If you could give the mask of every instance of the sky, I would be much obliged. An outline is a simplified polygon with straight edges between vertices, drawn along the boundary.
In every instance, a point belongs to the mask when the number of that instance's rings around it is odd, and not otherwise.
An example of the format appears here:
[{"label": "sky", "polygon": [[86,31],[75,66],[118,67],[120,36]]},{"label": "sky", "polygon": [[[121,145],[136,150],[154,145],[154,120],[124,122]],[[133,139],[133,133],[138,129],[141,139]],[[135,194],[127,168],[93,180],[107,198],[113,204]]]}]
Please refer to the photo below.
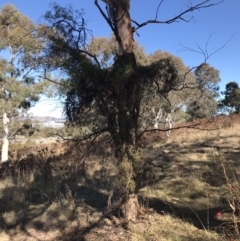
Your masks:
[{"label": "sky", "polygon": [[[204,61],[204,56],[196,52],[200,48],[206,51],[210,55],[216,51],[207,61],[210,65],[219,70],[221,79],[220,87],[223,92],[227,83],[233,81],[240,83],[240,16],[239,12],[240,6],[240,0],[224,0],[223,3],[213,7],[200,10],[186,16],[187,19],[194,18],[189,22],[180,22],[169,24],[150,24],[138,30],[139,38],[136,34],[135,39],[145,50],[148,55],[158,50],[165,51],[181,58],[186,66],[193,67],[198,65]],[[94,0],[56,0],[57,3],[63,6],[71,4],[74,9],[79,10],[83,9],[85,13],[84,17],[87,24],[87,28],[91,30],[94,37],[104,36],[109,37],[111,34],[111,30],[103,18],[94,4]],[[0,0],[0,6],[11,3],[23,14],[29,17],[35,23],[39,23],[43,14],[50,9],[51,0]],[[154,19],[156,15],[156,10],[161,0],[131,0],[131,18],[139,23]],[[158,20],[164,21],[177,15],[186,8],[186,2],[191,2],[188,0],[165,0],[161,5],[158,12]],[[62,113],[61,108],[56,104],[58,100],[48,100],[44,99],[32,109],[33,115],[47,115],[60,117]],[[182,46],[186,46],[194,51],[184,51]],[[194,5],[204,0],[192,0]],[[105,4],[99,0],[100,5],[105,9]],[[211,0],[210,3],[215,3],[220,0]]]}]

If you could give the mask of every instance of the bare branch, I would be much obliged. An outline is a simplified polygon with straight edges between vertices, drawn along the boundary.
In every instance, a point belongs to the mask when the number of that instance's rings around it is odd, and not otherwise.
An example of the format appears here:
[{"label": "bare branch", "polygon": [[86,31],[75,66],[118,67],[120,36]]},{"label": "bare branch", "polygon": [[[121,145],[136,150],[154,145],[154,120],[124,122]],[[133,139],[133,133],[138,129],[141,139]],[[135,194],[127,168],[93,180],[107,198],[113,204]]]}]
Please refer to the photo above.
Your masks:
[{"label": "bare branch", "polygon": [[157,8],[156,13],[155,20],[157,20],[158,14],[159,9],[164,0],[161,0]]},{"label": "bare branch", "polygon": [[95,0],[94,2],[97,7],[99,10],[101,14],[106,21],[110,27],[111,29],[114,33],[115,35],[116,30],[112,23],[112,21],[110,19],[104,12],[100,6],[98,2],[98,0]]},{"label": "bare branch", "polygon": [[52,134],[60,137],[64,140],[71,141],[82,141],[87,140],[93,137],[94,137],[94,139],[100,135],[108,131],[108,130],[109,129],[106,128],[102,129],[98,131],[91,133],[80,138],[66,138],[61,135],[57,133],[52,133]]},{"label": "bare branch", "polygon": [[162,21],[158,20],[157,19],[158,12],[161,4],[162,4],[163,0],[161,0],[157,8],[155,20],[149,20],[142,23],[138,23],[138,22],[132,19],[130,20],[138,27],[134,28],[137,30],[149,24],[170,24],[172,23],[181,21],[188,22],[192,20],[192,17],[188,18],[190,19],[185,19],[184,16],[188,13],[205,8],[207,8],[221,4],[224,0],[222,0],[216,3],[208,3],[212,0],[206,0],[198,4],[194,5],[192,5],[191,1],[186,10],[181,12],[176,16],[170,19]]},{"label": "bare branch", "polygon": [[[235,35],[234,33],[221,47],[220,47],[211,53],[209,55],[208,50],[208,45],[212,37],[215,33],[211,33],[206,43],[205,50],[198,45],[198,43],[196,43],[198,50],[196,50],[192,48],[186,46],[180,43],[180,44],[182,47],[183,48],[178,51],[189,51],[194,52],[200,54],[204,56],[204,60],[203,63],[206,63],[209,58],[216,53],[223,49],[232,39]],[[197,67],[193,67],[191,70],[196,68]]]},{"label": "bare branch", "polygon": [[104,18],[110,27],[113,32],[115,33],[116,30],[115,29],[113,25],[111,19],[110,21],[110,17],[107,16],[104,12],[100,6],[98,2],[98,0],[95,0],[94,2],[97,7],[99,10],[101,14]]},{"label": "bare branch", "polygon": [[[94,2],[97,7],[99,10],[101,14],[108,24],[113,32],[116,38],[117,42],[118,42],[120,47],[122,48],[122,41],[120,37],[119,36],[117,28],[115,27],[110,18],[110,17],[107,16],[104,12],[100,6],[98,2],[98,0],[95,0]],[[117,21],[119,21],[118,19]],[[124,16],[124,13],[123,14]]]},{"label": "bare branch", "polygon": [[90,53],[89,52],[84,50],[80,50],[80,52],[85,54],[90,57],[94,59],[97,64],[99,69],[101,69],[101,66],[96,56],[97,55],[94,55]]},{"label": "bare branch", "polygon": [[210,54],[208,55],[208,59],[209,58],[214,54],[218,52],[226,46],[231,40],[235,35],[235,34],[231,36],[230,39],[225,42],[225,44],[221,46],[221,47],[214,51]]},{"label": "bare branch", "polygon": [[[205,50],[197,43],[196,43],[198,50],[191,48],[180,43],[180,44],[182,47],[183,48],[178,51],[189,51],[197,53],[203,55],[204,59],[204,60],[202,63],[202,64],[207,62],[210,57],[224,48],[231,40],[235,35],[235,34],[230,37],[223,45],[214,51],[209,54],[208,50],[208,46],[210,41],[212,37],[215,33],[211,33],[213,34],[210,34],[205,46]],[[193,89],[197,87],[195,86],[189,86],[189,85],[186,81],[186,76],[195,69],[197,69],[200,65],[190,68],[187,72],[185,72],[183,79],[183,85],[182,89],[184,88],[188,88]],[[202,92],[204,91],[202,90],[201,90]]]},{"label": "bare branch", "polygon": [[55,84],[60,85],[64,85],[64,84],[57,82],[49,78],[45,75],[46,76],[37,76],[40,78],[45,79]]},{"label": "bare branch", "polygon": [[176,127],[171,128],[167,129],[150,129],[146,130],[141,133],[140,133],[138,137],[139,137],[143,136],[141,135],[147,132],[161,131],[162,132],[170,131],[174,130],[187,128],[188,129],[206,130],[210,131],[211,130],[216,130],[221,129],[220,127],[212,128],[198,128],[198,127],[201,123],[202,122],[197,122],[199,123],[187,125]]}]

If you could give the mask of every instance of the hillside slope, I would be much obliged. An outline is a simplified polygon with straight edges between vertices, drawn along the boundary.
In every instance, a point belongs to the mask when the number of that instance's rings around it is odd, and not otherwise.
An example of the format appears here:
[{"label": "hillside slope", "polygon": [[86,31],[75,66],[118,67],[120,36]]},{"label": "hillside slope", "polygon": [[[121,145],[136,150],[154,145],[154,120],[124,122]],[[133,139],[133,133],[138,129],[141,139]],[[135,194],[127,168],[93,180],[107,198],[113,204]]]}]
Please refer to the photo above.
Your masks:
[{"label": "hillside slope", "polygon": [[87,142],[83,143],[71,142],[51,143],[30,147],[21,151],[11,153],[11,163],[0,166],[0,240],[27,240],[51,240],[68,241],[83,240],[87,241],[96,240],[151,240],[194,241],[239,239],[236,226],[239,217],[234,214],[229,203],[240,202],[239,187],[240,168],[238,164],[240,151],[240,116],[227,117],[223,116],[214,119],[206,119],[184,125],[195,128],[173,129],[169,138],[162,132],[150,132],[145,134],[141,143],[142,149],[142,157],[145,162],[143,174],[142,187],[139,192],[142,207],[138,222],[125,224],[119,215],[108,214],[112,206],[107,209],[108,197],[114,187],[116,172],[116,161],[110,147],[102,139],[94,143]]}]

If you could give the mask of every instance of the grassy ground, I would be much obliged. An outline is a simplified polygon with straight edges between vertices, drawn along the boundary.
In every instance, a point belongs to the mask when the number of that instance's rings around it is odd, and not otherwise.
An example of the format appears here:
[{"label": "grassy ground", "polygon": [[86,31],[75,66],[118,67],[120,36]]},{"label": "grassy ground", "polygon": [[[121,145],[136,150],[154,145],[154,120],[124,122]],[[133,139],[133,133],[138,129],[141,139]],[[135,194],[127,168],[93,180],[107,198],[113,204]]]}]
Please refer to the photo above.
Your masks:
[{"label": "grassy ground", "polygon": [[203,130],[185,129],[178,129],[173,131],[168,139],[163,133],[153,133],[145,135],[143,142],[143,158],[146,162],[143,178],[142,187],[139,192],[142,209],[137,223],[124,223],[118,215],[105,214],[109,195],[114,185],[116,170],[116,163],[111,150],[100,141],[94,144],[68,142],[25,147],[23,151],[13,152],[11,156],[11,162],[0,167],[0,241],[15,241],[19,240],[30,241],[54,240],[65,241],[122,240],[171,241],[240,240],[238,233],[238,214],[240,203],[239,186],[240,170],[238,163],[240,151],[240,117],[234,116],[230,118],[221,117],[210,122],[204,119],[198,127]]}]

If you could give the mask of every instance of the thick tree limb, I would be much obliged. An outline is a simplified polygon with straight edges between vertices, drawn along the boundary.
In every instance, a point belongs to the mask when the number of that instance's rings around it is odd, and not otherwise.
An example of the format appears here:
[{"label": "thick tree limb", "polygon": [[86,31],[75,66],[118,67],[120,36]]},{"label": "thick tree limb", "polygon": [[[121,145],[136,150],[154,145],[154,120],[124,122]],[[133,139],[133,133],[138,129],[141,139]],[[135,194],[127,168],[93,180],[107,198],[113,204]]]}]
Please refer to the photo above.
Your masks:
[{"label": "thick tree limb", "polygon": [[99,10],[101,14],[108,24],[113,32],[115,36],[118,43],[121,43],[122,42],[120,37],[119,37],[117,29],[116,29],[111,20],[104,12],[100,6],[98,2],[98,0],[95,0],[94,2],[97,7]]}]

